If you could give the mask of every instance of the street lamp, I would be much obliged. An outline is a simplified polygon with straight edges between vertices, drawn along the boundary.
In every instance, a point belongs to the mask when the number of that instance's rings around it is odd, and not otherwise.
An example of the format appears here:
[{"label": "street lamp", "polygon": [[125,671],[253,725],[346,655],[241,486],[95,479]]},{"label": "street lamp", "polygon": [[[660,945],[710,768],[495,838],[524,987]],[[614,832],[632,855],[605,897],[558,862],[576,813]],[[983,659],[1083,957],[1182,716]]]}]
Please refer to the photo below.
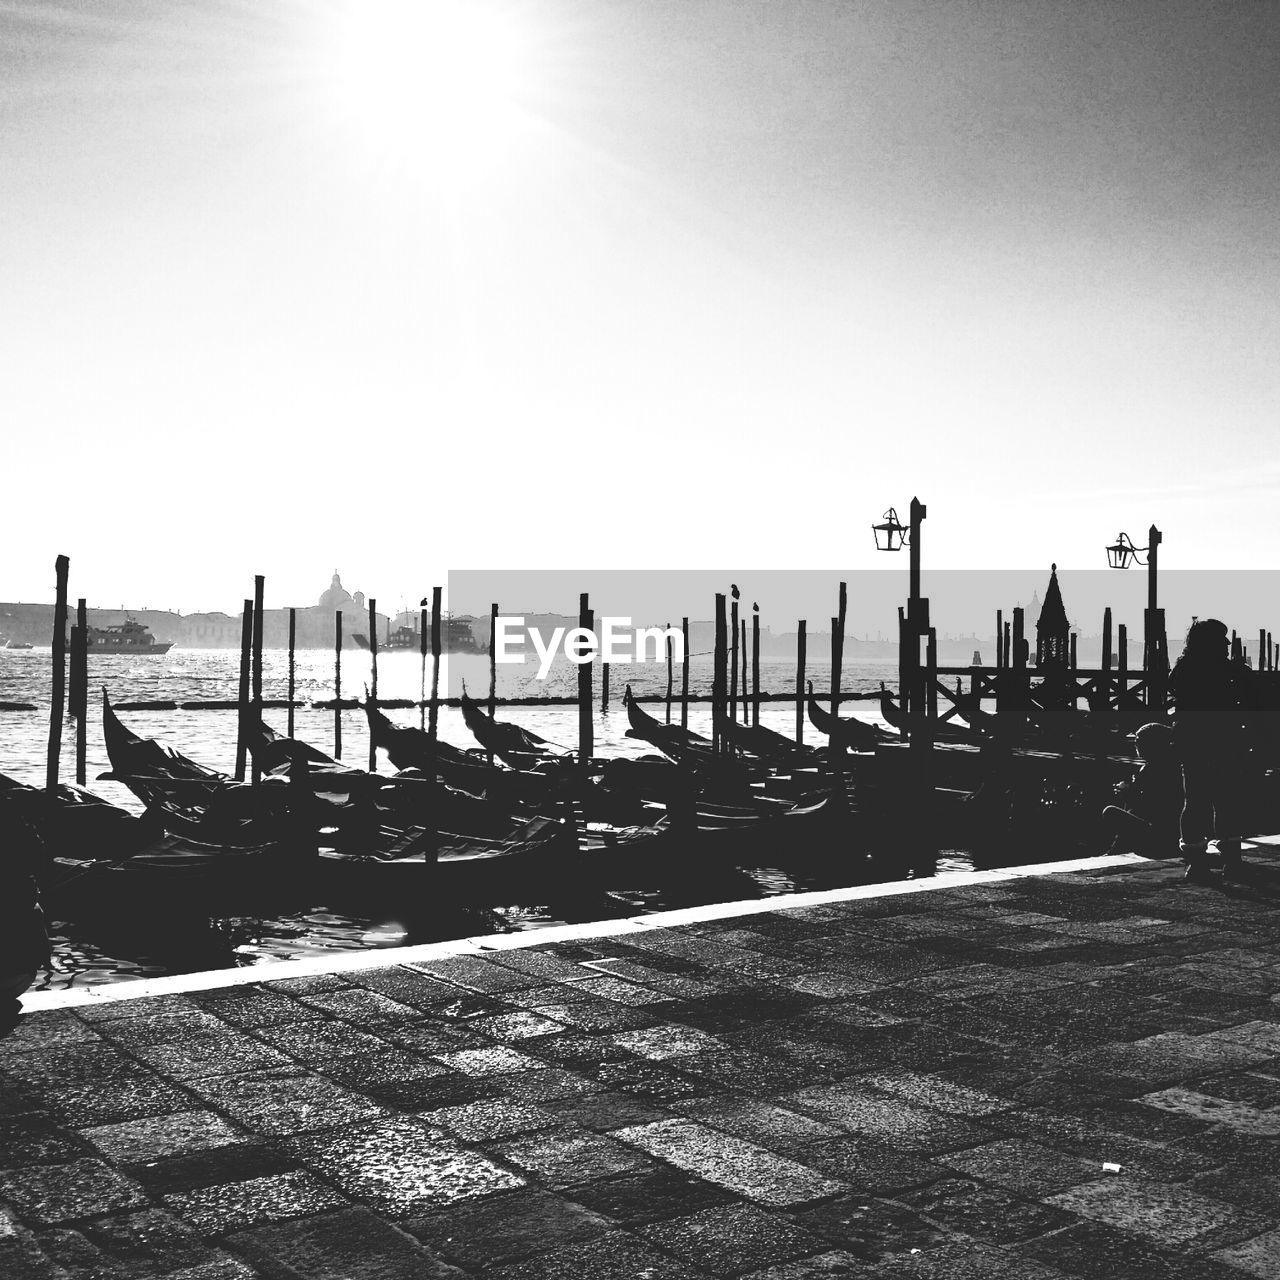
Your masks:
[{"label": "street lamp", "polygon": [[895,509],[891,507],[885,512],[881,523],[872,525],[877,550],[895,552],[901,550],[903,546],[909,544],[910,530],[900,522]]},{"label": "street lamp", "polygon": [[[1167,641],[1163,611],[1157,608],[1157,571],[1158,551],[1163,539],[1161,533],[1153,523],[1148,532],[1148,546],[1137,548],[1126,533],[1121,532],[1114,543],[1106,547],[1109,567],[1124,569],[1132,562],[1148,568],[1148,602],[1144,617],[1144,669],[1147,674],[1147,704],[1163,713],[1165,704],[1164,673],[1168,670]],[[1144,553],[1147,557],[1145,561],[1140,558]]]},{"label": "street lamp", "polygon": [[1109,568],[1124,569],[1128,567],[1131,562],[1141,565],[1145,563],[1139,558],[1141,554],[1148,552],[1149,548],[1139,548],[1135,546],[1127,533],[1122,532],[1118,534],[1116,542],[1106,547]]}]

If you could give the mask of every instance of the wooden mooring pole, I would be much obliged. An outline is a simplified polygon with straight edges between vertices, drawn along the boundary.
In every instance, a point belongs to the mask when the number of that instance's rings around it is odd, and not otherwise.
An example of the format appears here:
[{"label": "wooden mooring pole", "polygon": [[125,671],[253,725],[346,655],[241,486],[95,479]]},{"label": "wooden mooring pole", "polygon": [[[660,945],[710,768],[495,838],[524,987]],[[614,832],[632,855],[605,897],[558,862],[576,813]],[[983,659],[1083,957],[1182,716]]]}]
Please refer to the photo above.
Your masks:
[{"label": "wooden mooring pole", "polygon": [[[377,662],[378,646],[376,630],[376,599],[370,598],[368,602],[368,614],[370,653],[370,688],[367,696],[371,705],[376,709],[378,704],[378,666]],[[368,769],[370,773],[376,772],[376,748],[372,732],[370,732],[368,759]]]},{"label": "wooden mooring pole", "polygon": [[420,729],[425,730],[427,713],[426,700],[427,679],[426,674],[429,640],[427,631],[428,619],[428,613],[426,607],[421,607],[419,623],[419,641],[421,666],[420,679]]},{"label": "wooden mooring pole", "polygon": [[52,643],[51,699],[46,772],[46,791],[51,803],[55,800],[58,782],[66,687],[67,596],[69,568],[69,557],[60,554],[55,560],[55,604]]},{"label": "wooden mooring pole", "polygon": [[750,717],[750,703],[748,695],[747,639],[747,626],[745,617],[741,620],[742,684],[742,699],[741,704],[744,724],[749,723]]},{"label": "wooden mooring pole", "polygon": [[[840,621],[838,616],[831,619],[831,700],[833,708],[839,706],[840,697],[841,665],[837,656],[842,643],[840,632]],[[838,733],[831,733],[829,740],[829,755],[833,777],[838,779],[842,776],[844,749]]]},{"label": "wooden mooring pole", "polygon": [[432,595],[431,628],[430,640],[432,661],[431,696],[428,728],[433,754],[438,734],[440,658],[441,652],[441,625],[440,616],[442,596],[442,587],[434,587]]},{"label": "wooden mooring pole", "polygon": [[[252,708],[249,730],[255,746],[261,733],[262,718],[264,594],[264,575],[254,575],[254,613],[252,635]],[[254,786],[261,783],[261,769],[258,751],[250,751],[251,779]]]},{"label": "wooden mooring pole", "polygon": [[296,663],[296,608],[290,607],[288,611],[288,659],[287,682],[288,699],[287,720],[287,735],[291,740],[295,734]]},{"label": "wooden mooring pole", "polygon": [[609,669],[610,663],[601,661],[602,679],[601,709],[602,713],[607,713],[609,702]]},{"label": "wooden mooring pole", "polygon": [[499,606],[496,602],[491,604],[490,621],[489,654],[489,682],[488,713],[492,718],[496,711],[496,625],[499,613]]},{"label": "wooden mooring pole", "polygon": [[728,714],[730,719],[736,721],[738,694],[738,595],[737,588],[733,587],[729,622],[731,633],[729,637],[731,644],[729,686],[729,703]]},{"label": "wooden mooring pole", "polygon": [[674,681],[674,645],[670,630],[670,623],[665,623],[664,627],[667,670],[666,701],[665,711],[667,724],[671,724]]},{"label": "wooden mooring pole", "polygon": [[76,758],[75,773],[77,785],[84,786],[87,781],[86,757],[87,749],[87,617],[86,600],[80,597],[77,602],[77,621],[71,657],[73,693],[72,698],[72,710],[76,723]]},{"label": "wooden mooring pole", "polygon": [[[593,728],[593,711],[591,661],[583,661],[578,664],[579,758],[583,768],[587,767],[594,753]],[[589,593],[580,593],[579,628],[586,632],[593,632],[593,613],[589,606]]]},{"label": "wooden mooring pole", "polygon": [[688,728],[689,684],[689,620],[687,616],[682,618],[682,683],[681,706],[681,728]]},{"label": "wooden mooring pole", "polygon": [[728,751],[721,725],[721,720],[724,714],[727,697],[727,643],[726,596],[722,593],[715,593],[715,633],[714,638],[712,704],[714,750],[722,754]]},{"label": "wooden mooring pole", "polygon": [[847,604],[847,583],[840,581],[838,593],[838,616],[832,620],[831,684],[831,715],[837,716],[839,711]]},{"label": "wooden mooring pole", "polygon": [[759,727],[760,721],[760,635],[759,612],[758,604],[753,603],[752,611],[752,717],[751,722],[754,727]]},{"label": "wooden mooring pole", "polygon": [[796,723],[795,738],[798,745],[803,745],[806,704],[806,669],[807,621],[802,619],[797,624],[797,662],[795,691],[796,695]]},{"label": "wooden mooring pole", "polygon": [[237,741],[234,778],[242,783],[245,779],[248,733],[254,601],[247,598],[243,601],[241,646],[238,697]]},{"label": "wooden mooring pole", "polygon": [[340,760],[342,756],[341,689],[341,658],[343,642],[343,615],[339,609],[335,614],[335,646],[334,685],[334,757]]},{"label": "wooden mooring pole", "polygon": [[1118,645],[1117,696],[1116,705],[1118,709],[1124,707],[1127,697],[1128,669],[1128,648],[1127,625],[1122,623],[1117,627]]}]

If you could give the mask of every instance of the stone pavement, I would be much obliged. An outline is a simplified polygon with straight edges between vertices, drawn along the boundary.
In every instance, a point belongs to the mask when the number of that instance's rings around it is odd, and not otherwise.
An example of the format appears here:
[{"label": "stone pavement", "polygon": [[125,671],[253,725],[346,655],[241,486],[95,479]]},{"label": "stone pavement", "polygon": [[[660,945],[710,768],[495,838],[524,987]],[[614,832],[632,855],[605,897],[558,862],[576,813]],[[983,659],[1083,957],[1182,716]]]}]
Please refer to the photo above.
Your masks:
[{"label": "stone pavement", "polygon": [[567,942],[526,934],[402,964],[134,999],[103,998],[31,1015],[0,1048],[0,1277],[87,1280],[403,1280],[442,1277],[517,1280],[852,1277],[1041,1280],[1062,1276],[1227,1279],[1280,1273],[1280,859],[1255,848],[1246,886],[1184,887],[1174,865],[1136,862],[1085,873],[983,877],[798,907],[776,899],[735,918],[613,929]]}]

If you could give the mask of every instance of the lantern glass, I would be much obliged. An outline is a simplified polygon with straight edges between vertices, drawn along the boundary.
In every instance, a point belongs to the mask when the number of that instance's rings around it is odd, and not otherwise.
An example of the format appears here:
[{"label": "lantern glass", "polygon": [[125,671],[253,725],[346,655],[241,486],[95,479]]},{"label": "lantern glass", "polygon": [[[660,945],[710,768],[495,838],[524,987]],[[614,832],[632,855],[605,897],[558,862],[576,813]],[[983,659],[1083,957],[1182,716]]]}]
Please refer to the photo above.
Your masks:
[{"label": "lantern glass", "polygon": [[1132,554],[1131,548],[1122,541],[1118,541],[1106,548],[1109,567],[1121,569],[1127,568]]},{"label": "lantern glass", "polygon": [[899,522],[895,510],[891,508],[885,515],[882,523],[872,526],[875,538],[877,550],[894,552],[900,551],[907,541],[907,529]]}]

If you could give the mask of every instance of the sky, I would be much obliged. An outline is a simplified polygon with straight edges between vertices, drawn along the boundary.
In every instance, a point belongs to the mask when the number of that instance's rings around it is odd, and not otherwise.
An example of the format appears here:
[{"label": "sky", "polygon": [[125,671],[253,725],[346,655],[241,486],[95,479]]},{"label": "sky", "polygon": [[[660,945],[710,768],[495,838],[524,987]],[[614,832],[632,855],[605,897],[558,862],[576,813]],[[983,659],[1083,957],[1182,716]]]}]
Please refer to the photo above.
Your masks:
[{"label": "sky", "polygon": [[0,344],[7,539],[0,599],[50,599],[55,555],[72,557],[71,593],[95,604],[233,610],[265,573],[268,606],[313,603],[336,567],[348,586],[398,605],[463,569],[881,569],[868,525],[917,494],[929,509],[923,553],[927,568],[1098,568],[1117,531],[1163,530],[1162,567],[1268,569],[1278,566],[1280,253],[1280,5],[1199,2],[742,0],[45,0],[0,3]]}]

